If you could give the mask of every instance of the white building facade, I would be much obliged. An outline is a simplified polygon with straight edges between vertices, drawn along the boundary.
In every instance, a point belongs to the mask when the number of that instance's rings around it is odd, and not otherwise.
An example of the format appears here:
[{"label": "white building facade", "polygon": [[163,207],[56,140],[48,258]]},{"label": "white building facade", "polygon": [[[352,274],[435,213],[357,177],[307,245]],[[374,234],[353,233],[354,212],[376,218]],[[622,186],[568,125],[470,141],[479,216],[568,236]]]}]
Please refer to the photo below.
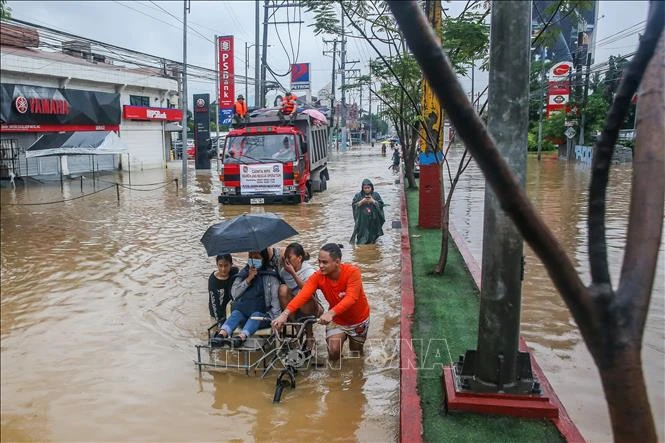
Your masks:
[{"label": "white building facade", "polygon": [[[182,119],[182,111],[174,108],[178,105],[178,85],[175,79],[154,68],[129,69],[111,64],[103,57],[90,52],[89,45],[82,42],[77,46],[68,46],[61,52],[48,52],[28,47],[0,45],[0,81],[2,93],[0,129],[0,157],[1,165],[0,176],[9,174],[10,170],[17,176],[31,176],[88,171],[95,167],[102,170],[119,168],[134,169],[164,168],[171,152],[171,139],[169,131],[177,130]],[[110,131],[117,133],[128,148],[127,155],[105,155],[95,159],[67,156],[63,159],[49,157],[25,159],[25,150],[44,134],[83,131]]]}]

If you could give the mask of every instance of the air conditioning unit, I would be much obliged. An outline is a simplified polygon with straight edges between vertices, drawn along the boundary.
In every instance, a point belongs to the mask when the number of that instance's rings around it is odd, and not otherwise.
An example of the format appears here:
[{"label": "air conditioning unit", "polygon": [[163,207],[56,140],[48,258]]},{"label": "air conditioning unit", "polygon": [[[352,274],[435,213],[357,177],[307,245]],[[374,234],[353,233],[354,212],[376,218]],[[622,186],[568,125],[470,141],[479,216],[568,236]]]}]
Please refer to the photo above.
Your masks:
[{"label": "air conditioning unit", "polygon": [[88,60],[92,60],[91,44],[88,42],[77,40],[67,41],[62,43],[62,52],[66,54],[74,57],[81,58]]}]

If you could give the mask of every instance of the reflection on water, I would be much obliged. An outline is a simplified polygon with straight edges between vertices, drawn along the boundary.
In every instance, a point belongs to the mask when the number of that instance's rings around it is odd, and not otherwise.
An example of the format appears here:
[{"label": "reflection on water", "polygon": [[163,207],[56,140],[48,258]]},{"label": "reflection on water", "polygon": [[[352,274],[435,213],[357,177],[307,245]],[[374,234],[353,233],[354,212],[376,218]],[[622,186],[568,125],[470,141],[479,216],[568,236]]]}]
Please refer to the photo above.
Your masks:
[{"label": "reflection on water", "polygon": [[[2,440],[116,440],[214,441],[235,439],[244,441],[347,440],[395,441],[398,423],[398,360],[381,358],[394,350],[399,333],[399,231],[391,229],[390,222],[399,218],[398,187],[377,147],[372,151],[355,151],[332,158],[329,189],[306,204],[294,206],[221,206],[217,203],[218,183],[215,171],[189,171],[187,193],[171,184],[160,189],[137,185],[164,182],[179,176],[179,162],[165,171],[132,172],[133,190],[121,188],[118,204],[115,187],[85,198],[60,204],[36,206],[11,206],[16,203],[56,201],[81,195],[80,182],[66,182],[62,192],[59,181],[1,190],[1,315]],[[297,389],[284,392],[282,404],[272,405],[276,373],[263,379],[240,372],[199,374],[193,365],[194,345],[203,341],[208,324],[207,277],[214,269],[213,259],[207,258],[199,240],[208,225],[247,212],[273,211],[285,218],[301,233],[292,239],[301,242],[316,261],[317,249],[328,240],[344,244],[343,259],[360,265],[372,311],[370,338],[386,338],[369,346],[366,358],[345,361],[341,369],[320,368],[297,375]],[[349,246],[353,223],[350,203],[363,178],[371,179],[387,204],[385,234],[377,245]],[[85,193],[105,188],[108,183],[84,181]],[[324,363],[325,345],[319,341],[319,352]],[[314,328],[318,338],[323,339],[323,327]],[[241,265],[245,254],[234,257]],[[110,183],[114,178],[107,175],[101,178]]]},{"label": "reflection on water", "polygon": [[[611,441],[611,429],[597,370],[576,325],[539,259],[529,248],[525,246],[526,263],[521,320],[521,332],[535,352],[537,358],[574,421],[589,441]],[[565,162],[550,156],[539,162],[533,157],[529,157],[527,165],[527,192],[536,207],[565,249],[586,285],[590,282],[587,253],[587,213],[589,166]],[[659,440],[665,440],[665,333],[665,278],[664,259],[665,246],[661,244],[658,268],[645,330],[642,356],[652,409],[657,425]],[[619,278],[625,242],[632,169],[631,165],[612,165],[607,198],[606,232],[610,269],[615,289]],[[480,263],[482,255],[482,232],[484,177],[473,162],[461,178],[453,199],[451,220],[467,241],[471,251]],[[454,151],[450,160],[454,163],[462,151]]]}]

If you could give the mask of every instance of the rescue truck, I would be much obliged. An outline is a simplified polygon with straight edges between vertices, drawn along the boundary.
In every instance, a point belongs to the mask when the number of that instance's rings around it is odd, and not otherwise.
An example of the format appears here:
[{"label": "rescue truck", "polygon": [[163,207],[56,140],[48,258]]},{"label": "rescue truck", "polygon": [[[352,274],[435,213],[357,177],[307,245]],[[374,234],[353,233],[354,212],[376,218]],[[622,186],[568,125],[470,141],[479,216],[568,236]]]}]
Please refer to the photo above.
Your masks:
[{"label": "rescue truck", "polygon": [[232,129],[227,135],[223,150],[220,154],[221,162],[219,177],[223,189],[217,201],[222,204],[250,204],[299,203],[309,201],[313,193],[326,190],[329,177],[327,166],[328,155],[327,150],[328,126],[305,113],[297,115],[292,125],[285,126],[280,123],[276,115],[252,116],[251,121],[241,128]]}]

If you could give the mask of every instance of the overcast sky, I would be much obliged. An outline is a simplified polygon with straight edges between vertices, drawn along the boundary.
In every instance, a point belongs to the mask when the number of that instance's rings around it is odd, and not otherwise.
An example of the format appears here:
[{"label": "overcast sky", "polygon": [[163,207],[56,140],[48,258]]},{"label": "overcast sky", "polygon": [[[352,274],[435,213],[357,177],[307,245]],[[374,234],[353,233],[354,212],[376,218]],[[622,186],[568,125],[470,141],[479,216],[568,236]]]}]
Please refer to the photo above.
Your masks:
[{"label": "overcast sky", "polygon": [[[96,40],[174,60],[182,60],[182,27],[183,1],[24,1],[8,0],[14,18],[46,26]],[[244,74],[244,47],[254,43],[255,5],[253,1],[192,1],[187,23],[202,35],[190,31],[188,35],[188,63],[214,68],[214,35],[234,35],[236,48],[236,74]],[[269,31],[268,63],[276,73],[286,73],[290,61],[296,54],[298,62],[311,62],[313,94],[332,80],[332,58],[322,55],[322,50],[327,49],[322,36],[315,36],[309,25],[313,17],[303,14],[304,25],[290,24],[292,46],[290,42],[287,25],[277,25],[282,44],[277,37],[275,26],[271,25]],[[596,50],[595,63],[601,63],[611,55],[630,53],[637,47],[638,32],[630,34],[632,29],[642,30],[644,23],[615,37],[611,36],[646,19],[648,1],[616,1],[600,0],[599,5],[599,19],[597,27],[599,45]],[[355,67],[367,74],[369,59],[376,57],[371,48],[359,39],[348,39],[347,59],[361,61]],[[190,94],[205,93],[215,94],[215,83],[192,79],[188,84]],[[288,12],[290,20],[297,20],[294,8],[281,8],[276,16],[278,21],[286,21]],[[463,8],[464,1],[443,2],[451,15]],[[476,92],[486,85],[487,75],[478,74],[476,78]],[[249,71],[252,78],[254,69],[254,48],[251,48],[249,60]],[[289,77],[285,77],[279,80],[288,88]],[[465,87],[470,90],[470,79],[462,79]],[[238,93],[244,93],[244,86],[237,84]],[[250,85],[250,105],[253,97],[253,89]],[[348,101],[357,100],[357,94]]]}]

